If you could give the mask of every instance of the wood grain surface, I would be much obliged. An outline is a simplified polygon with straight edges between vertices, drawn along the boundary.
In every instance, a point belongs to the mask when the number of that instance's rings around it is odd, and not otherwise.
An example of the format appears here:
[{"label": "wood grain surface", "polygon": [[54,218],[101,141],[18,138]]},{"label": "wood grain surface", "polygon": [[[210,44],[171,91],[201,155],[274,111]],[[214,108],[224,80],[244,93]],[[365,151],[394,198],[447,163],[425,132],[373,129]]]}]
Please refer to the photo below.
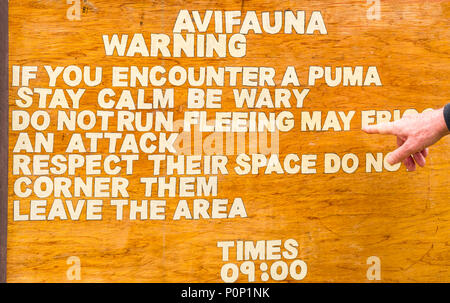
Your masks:
[{"label": "wood grain surface", "polygon": [[[8,67],[8,2],[5,1],[0,3],[0,19],[2,20],[0,24],[0,102],[1,123],[4,123],[1,128],[1,136],[3,140],[0,149],[0,166],[7,167],[8,159],[8,147],[7,143],[8,129],[7,123],[8,119]],[[8,189],[8,181],[7,174],[4,174],[4,176],[0,182],[0,282],[2,283],[6,282],[6,273],[7,231]]]},{"label": "wood grain surface", "polygon": [[[242,197],[249,218],[210,220],[116,221],[113,208],[105,207],[103,221],[71,221],[13,222],[13,182],[11,154],[18,132],[10,131],[8,239],[7,246],[7,282],[67,282],[68,257],[77,256],[81,261],[81,282],[221,282],[220,269],[223,264],[221,250],[216,246],[218,241],[296,239],[300,245],[298,257],[308,263],[308,273],[303,282],[366,282],[367,257],[378,256],[381,261],[381,282],[450,282],[450,218],[449,137],[432,146],[426,168],[407,173],[403,165],[397,172],[366,173],[361,169],[354,173],[322,174],[323,166],[319,160],[316,175],[253,175],[239,176],[231,169],[229,175],[219,177],[219,198]],[[450,45],[450,1],[381,1],[381,20],[367,20],[367,1],[334,1],[316,0],[306,1],[252,0],[198,1],[91,0],[80,3],[86,8],[79,21],[69,21],[65,16],[70,5],[58,0],[11,0],[9,4],[9,71],[11,79],[13,65],[38,65],[40,69],[33,87],[46,87],[44,65],[102,66],[107,71],[113,66],[208,66],[273,66],[277,71],[276,84],[280,85],[282,72],[288,66],[296,66],[302,84],[307,83],[307,66],[377,66],[383,87],[329,87],[320,84],[313,87],[303,109],[293,109],[297,127],[301,111],[394,110],[440,108],[449,101]],[[247,55],[243,58],[154,58],[105,56],[101,34],[165,33],[170,35],[179,9],[262,11],[289,10],[322,11],[329,35],[247,35]],[[304,154],[353,153],[362,159],[367,152],[389,152],[396,146],[394,137],[368,136],[360,131],[360,115],[357,113],[348,132],[300,132],[298,127],[288,133],[280,133],[280,156],[292,153]],[[102,85],[87,92],[81,109],[96,109],[95,93],[106,85]],[[181,119],[186,108],[185,92],[181,91],[176,99],[175,119]],[[131,184],[139,184],[139,178],[148,174],[146,165],[137,165],[133,176],[128,176]],[[55,138],[55,153],[61,153],[69,137],[58,131]],[[225,86],[223,111],[232,111],[232,88]],[[15,103],[17,89],[10,81],[9,100],[10,112],[18,108]],[[142,200],[142,185],[129,188],[133,199]],[[166,198],[168,213],[172,214],[179,198]],[[105,75],[105,83],[109,83],[112,75]],[[242,274],[238,281],[245,282]]]}]

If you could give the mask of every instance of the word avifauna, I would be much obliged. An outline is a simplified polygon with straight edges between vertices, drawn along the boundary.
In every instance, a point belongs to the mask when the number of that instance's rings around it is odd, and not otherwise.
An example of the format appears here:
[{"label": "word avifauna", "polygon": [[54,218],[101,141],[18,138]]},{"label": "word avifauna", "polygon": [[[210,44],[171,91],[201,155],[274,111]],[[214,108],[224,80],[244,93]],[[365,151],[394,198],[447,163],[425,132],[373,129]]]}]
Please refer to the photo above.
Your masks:
[{"label": "word avifauna", "polygon": [[307,16],[306,11],[298,11],[294,12],[289,10],[285,11],[263,12],[258,14],[254,11],[248,11],[243,15],[241,11],[217,11],[207,10],[202,18],[198,11],[180,10],[173,28],[174,33],[188,32],[190,33],[212,31],[216,33],[234,33],[247,34],[251,32],[258,34],[266,33],[271,34],[283,33],[288,34],[294,33],[299,34],[313,34],[317,31],[321,34],[327,34],[326,27],[322,15],[320,11],[314,11]]}]

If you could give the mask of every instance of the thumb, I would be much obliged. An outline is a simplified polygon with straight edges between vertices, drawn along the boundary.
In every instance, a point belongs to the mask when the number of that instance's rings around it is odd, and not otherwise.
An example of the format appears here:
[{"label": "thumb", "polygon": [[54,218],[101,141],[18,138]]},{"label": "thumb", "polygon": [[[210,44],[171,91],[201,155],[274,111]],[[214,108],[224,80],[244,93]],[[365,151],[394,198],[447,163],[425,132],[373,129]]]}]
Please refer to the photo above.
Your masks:
[{"label": "thumb", "polygon": [[411,142],[411,141],[407,140],[404,144],[399,147],[394,151],[388,155],[387,160],[387,162],[391,165],[393,165],[403,161],[411,155],[415,153],[414,147]]}]

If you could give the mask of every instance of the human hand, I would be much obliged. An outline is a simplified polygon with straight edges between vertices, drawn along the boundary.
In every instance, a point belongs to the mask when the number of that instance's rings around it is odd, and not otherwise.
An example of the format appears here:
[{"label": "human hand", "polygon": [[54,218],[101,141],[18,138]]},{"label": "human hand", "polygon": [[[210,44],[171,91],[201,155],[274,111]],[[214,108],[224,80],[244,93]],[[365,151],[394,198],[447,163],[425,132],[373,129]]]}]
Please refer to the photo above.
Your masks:
[{"label": "human hand", "polygon": [[392,165],[401,162],[405,165],[408,171],[414,171],[416,168],[416,163],[421,167],[425,166],[429,146],[434,144],[441,138],[449,133],[444,117],[443,108],[436,110],[428,111],[420,114],[404,116],[402,119],[392,122],[387,122],[361,128],[363,131],[369,134],[388,134],[397,136],[397,149],[388,155],[387,162]]}]

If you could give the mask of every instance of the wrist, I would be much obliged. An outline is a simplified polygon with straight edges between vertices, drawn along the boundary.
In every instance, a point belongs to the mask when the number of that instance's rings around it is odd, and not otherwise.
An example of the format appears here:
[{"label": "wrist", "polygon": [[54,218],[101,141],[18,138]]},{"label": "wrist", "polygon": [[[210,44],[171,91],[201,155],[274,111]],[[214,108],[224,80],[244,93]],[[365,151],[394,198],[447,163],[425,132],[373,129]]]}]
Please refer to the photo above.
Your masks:
[{"label": "wrist", "polygon": [[434,119],[436,123],[438,131],[441,136],[442,137],[446,135],[450,134],[450,133],[449,127],[450,121],[446,121],[449,119],[448,114],[449,116],[450,107],[448,104],[446,107],[435,110],[435,115]]},{"label": "wrist", "polygon": [[450,132],[450,103],[448,103],[448,104],[444,106],[443,111],[444,122],[445,122],[447,129],[447,133],[445,134],[449,134]]}]

